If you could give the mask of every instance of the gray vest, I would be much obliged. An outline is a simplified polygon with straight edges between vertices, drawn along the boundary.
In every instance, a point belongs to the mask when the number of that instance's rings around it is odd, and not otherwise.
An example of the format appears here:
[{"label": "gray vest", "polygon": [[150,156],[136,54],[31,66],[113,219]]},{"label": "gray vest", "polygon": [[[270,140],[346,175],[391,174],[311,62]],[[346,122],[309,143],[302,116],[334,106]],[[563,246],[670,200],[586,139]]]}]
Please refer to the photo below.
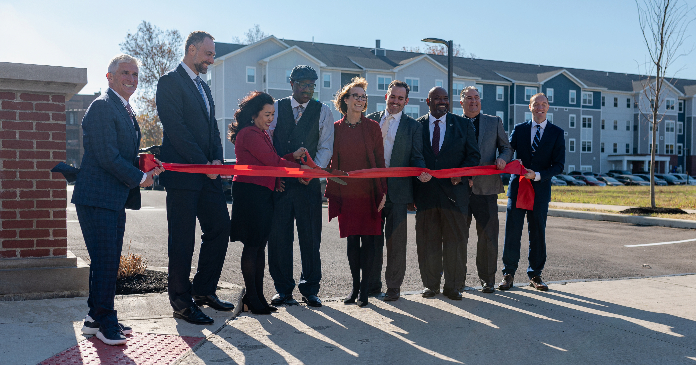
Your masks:
[{"label": "gray vest", "polygon": [[290,97],[278,100],[278,115],[276,127],[273,134],[273,144],[279,156],[283,156],[287,154],[295,151],[301,147],[305,147],[313,159],[317,153],[319,138],[319,120],[322,104],[314,100],[310,100],[303,114],[296,125],[295,122]]}]

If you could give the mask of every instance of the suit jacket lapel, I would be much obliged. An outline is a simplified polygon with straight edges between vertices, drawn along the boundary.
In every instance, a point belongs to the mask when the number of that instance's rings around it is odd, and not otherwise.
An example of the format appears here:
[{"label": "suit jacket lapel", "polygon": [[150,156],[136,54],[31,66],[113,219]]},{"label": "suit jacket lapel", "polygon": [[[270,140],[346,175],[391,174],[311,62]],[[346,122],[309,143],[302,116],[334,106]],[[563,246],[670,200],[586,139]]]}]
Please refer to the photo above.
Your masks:
[{"label": "suit jacket lapel", "polygon": [[[185,84],[189,87],[190,91],[194,94],[198,101],[204,113],[207,117],[206,119],[210,119],[210,112],[209,114],[204,100],[197,87],[194,82],[186,71],[180,64],[177,69],[177,70],[183,79]],[[210,96],[207,97],[211,100]],[[212,109],[212,103],[211,106]]]},{"label": "suit jacket lapel", "polygon": [[[531,156],[531,123],[533,122],[526,122],[523,127],[521,131],[523,134],[522,140],[523,142],[522,144],[523,150]],[[518,144],[518,150],[520,146]]]},{"label": "suit jacket lapel", "polygon": [[119,112],[122,121],[127,124],[128,128],[132,131],[131,134],[132,138],[133,138],[137,148],[139,143],[139,139],[140,129],[136,122],[132,120],[130,115],[120,99],[113,90],[109,89],[107,92],[110,102],[114,103],[115,107]]},{"label": "suit jacket lapel", "polygon": [[430,138],[429,121],[429,117],[427,114],[423,118],[421,122],[423,129],[422,135],[423,141],[423,153],[433,154],[432,150],[432,146]]},{"label": "suit jacket lapel", "polygon": [[[482,147],[482,141],[488,141],[487,135],[492,129],[491,120],[491,118],[489,118],[483,114],[480,114],[479,121],[479,129],[478,133],[479,133],[478,142],[479,152]],[[497,124],[495,127],[497,128]]]},{"label": "suit jacket lapel", "polygon": [[407,116],[402,112],[401,119],[400,117],[398,128],[395,136],[393,149],[392,150],[392,156],[394,155],[395,151],[405,145],[405,140],[407,132],[406,129],[408,128],[407,124]]},{"label": "suit jacket lapel", "polygon": [[451,140],[456,133],[455,128],[459,127],[457,126],[453,116],[450,112],[446,114],[445,123],[446,123],[444,139],[442,145],[440,149],[440,153],[448,148],[451,144]]}]

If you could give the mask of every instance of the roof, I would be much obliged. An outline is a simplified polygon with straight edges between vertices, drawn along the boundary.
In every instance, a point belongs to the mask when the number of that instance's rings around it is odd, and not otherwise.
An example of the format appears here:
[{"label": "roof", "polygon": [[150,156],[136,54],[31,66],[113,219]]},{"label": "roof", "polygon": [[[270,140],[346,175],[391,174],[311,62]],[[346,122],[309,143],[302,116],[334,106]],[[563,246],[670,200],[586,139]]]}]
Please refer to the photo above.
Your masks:
[{"label": "roof", "polygon": [[[593,88],[632,93],[640,89],[640,81],[647,77],[642,75],[571,68],[500,61],[461,57],[454,57],[453,73],[458,77],[506,84],[512,82],[537,84],[565,71],[576,81],[588,88]],[[361,71],[367,70],[372,71],[395,72],[394,69],[414,61],[425,54],[405,51],[386,50],[386,56],[375,56],[373,47],[364,47],[300,41],[283,39],[279,41],[291,47],[296,46],[325,64],[327,68]],[[680,79],[667,79],[678,90],[687,96],[696,96],[696,80]],[[217,58],[239,50],[247,45],[223,43],[217,42],[216,47]],[[446,55],[432,55],[428,54],[428,58],[446,69],[448,60]],[[263,42],[271,38],[276,38],[272,36],[258,42]]]}]

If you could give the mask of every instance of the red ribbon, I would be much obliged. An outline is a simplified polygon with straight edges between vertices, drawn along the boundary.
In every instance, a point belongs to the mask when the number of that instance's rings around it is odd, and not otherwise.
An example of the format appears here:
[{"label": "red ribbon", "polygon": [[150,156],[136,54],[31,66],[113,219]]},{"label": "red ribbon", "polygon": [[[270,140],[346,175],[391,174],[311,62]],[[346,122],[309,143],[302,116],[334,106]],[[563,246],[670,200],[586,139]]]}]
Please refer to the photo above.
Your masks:
[{"label": "red ribbon", "polygon": [[[163,163],[165,170],[190,173],[250,176],[290,177],[313,178],[326,178],[336,176],[343,178],[371,178],[394,177],[415,177],[424,172],[441,179],[455,177],[493,175],[505,173],[520,175],[516,207],[521,209],[532,210],[534,201],[534,191],[530,181],[522,176],[527,172],[518,160],[514,160],[506,165],[503,170],[496,169],[495,165],[480,166],[434,170],[418,167],[404,167],[376,168],[351,171],[347,175],[337,174],[332,174],[321,169],[312,161],[311,157],[307,155],[306,162],[303,158],[303,163],[313,168],[307,169],[267,166],[241,165],[213,165],[191,164]],[[152,154],[140,154],[140,169],[146,172],[158,166]]]}]

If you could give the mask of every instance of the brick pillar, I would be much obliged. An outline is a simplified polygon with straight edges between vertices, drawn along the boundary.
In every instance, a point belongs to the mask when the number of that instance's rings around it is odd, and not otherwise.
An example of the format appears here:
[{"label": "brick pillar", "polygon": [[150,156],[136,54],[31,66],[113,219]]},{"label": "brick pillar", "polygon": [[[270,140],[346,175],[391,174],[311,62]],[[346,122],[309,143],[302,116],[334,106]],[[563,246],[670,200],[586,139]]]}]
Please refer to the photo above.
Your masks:
[{"label": "brick pillar", "polygon": [[61,175],[50,171],[57,163],[66,160],[66,149],[65,102],[87,83],[86,69],[32,65],[0,62],[0,299],[26,299],[85,294],[89,267],[68,251],[66,220],[67,193],[65,181]]},{"label": "brick pillar", "polygon": [[3,91],[0,95],[0,127],[2,175],[0,182],[2,209],[2,229],[0,233],[0,258],[54,257],[67,255],[66,204],[66,183],[61,174],[48,171],[58,163],[65,160],[65,95],[42,93],[34,93]]}]

